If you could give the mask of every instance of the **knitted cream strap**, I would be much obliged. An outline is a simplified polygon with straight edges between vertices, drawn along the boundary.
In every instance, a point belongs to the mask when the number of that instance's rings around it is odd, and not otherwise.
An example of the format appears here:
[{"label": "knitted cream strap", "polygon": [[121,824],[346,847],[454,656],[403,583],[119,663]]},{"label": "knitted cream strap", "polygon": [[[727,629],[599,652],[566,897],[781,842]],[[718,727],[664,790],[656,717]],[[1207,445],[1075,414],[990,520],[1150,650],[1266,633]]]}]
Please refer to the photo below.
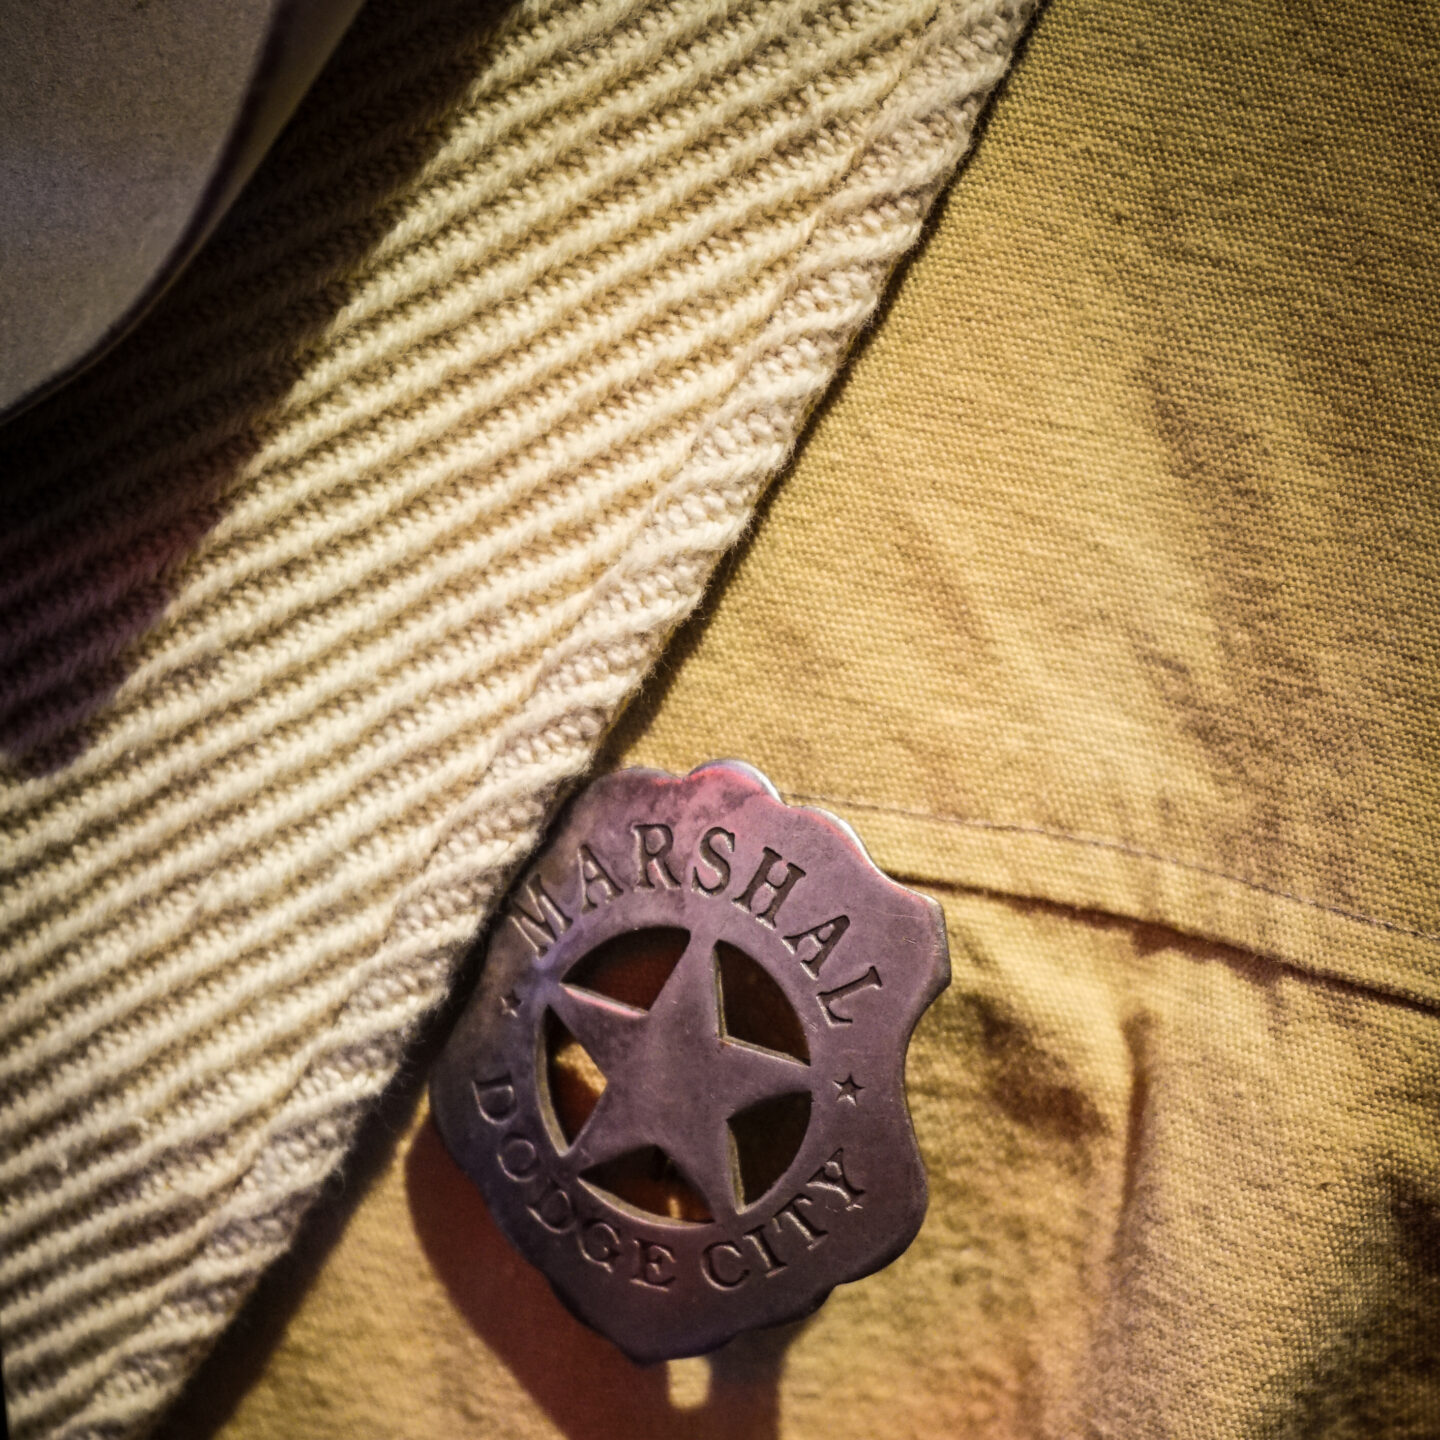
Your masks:
[{"label": "knitted cream strap", "polygon": [[603,0],[519,6],[486,30],[472,11],[377,0],[221,234],[134,340],[58,399],[0,435],[11,520],[0,534],[0,857],[0,1309],[7,1388],[19,1436],[130,1435],[154,1419],[293,1230],[511,873],[753,508],[964,149],[979,105],[1003,72],[1029,8],[1023,0],[860,0],[842,7],[809,0]]}]

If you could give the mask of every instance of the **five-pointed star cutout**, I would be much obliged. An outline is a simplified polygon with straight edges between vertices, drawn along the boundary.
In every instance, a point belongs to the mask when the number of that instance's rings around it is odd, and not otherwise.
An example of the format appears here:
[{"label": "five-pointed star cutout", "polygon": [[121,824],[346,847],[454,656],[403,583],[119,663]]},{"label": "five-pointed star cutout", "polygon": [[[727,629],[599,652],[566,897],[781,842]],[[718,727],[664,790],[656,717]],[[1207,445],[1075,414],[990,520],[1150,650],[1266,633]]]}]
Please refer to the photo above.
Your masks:
[{"label": "five-pointed star cutout", "polygon": [[723,1035],[714,942],[694,936],[648,1012],[569,985],[557,985],[551,1000],[553,1010],[606,1076],[606,1087],[567,1154],[578,1172],[651,1144],[663,1150],[706,1201],[715,1218],[734,1213],[742,1206],[727,1123],[730,1117],[763,1100],[809,1088],[808,1066],[803,1061]]},{"label": "five-pointed star cutout", "polygon": [[853,1076],[847,1075],[845,1079],[833,1082],[838,1092],[837,1100],[850,1103],[852,1105],[858,1105],[858,1095],[866,1088],[854,1080]]}]

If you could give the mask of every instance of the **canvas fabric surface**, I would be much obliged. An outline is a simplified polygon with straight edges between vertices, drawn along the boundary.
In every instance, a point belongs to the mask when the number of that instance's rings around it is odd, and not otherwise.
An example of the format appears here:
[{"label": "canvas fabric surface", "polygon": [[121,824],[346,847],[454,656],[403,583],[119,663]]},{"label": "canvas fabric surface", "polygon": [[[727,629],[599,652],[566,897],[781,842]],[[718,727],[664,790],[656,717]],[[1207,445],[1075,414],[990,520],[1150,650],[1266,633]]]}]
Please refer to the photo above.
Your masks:
[{"label": "canvas fabric surface", "polygon": [[12,1424],[20,1437],[129,1436],[151,1423],[293,1230],[454,973],[497,892],[751,512],[960,156],[1029,14],[1024,1],[864,0],[838,7],[805,0],[599,0],[495,6],[377,2],[368,9],[240,206],[159,312],[100,368],[0,435],[0,751],[0,1331]]},{"label": "canvas fabric surface", "polygon": [[168,1435],[270,1440],[286,1435],[964,1437],[1428,1437],[1440,1433],[1440,1052],[1435,701],[1440,509],[1436,492],[1440,57],[1433,17],[1396,6],[1054,2],[989,115],[983,140],[745,546],[623,719],[603,761],[685,769],[716,754],[759,764],[791,798],[827,806],[851,820],[881,865],[940,898],[947,915],[955,980],[915,1035],[909,1090],[934,1194],[920,1239],[890,1270],[836,1293],[807,1324],[741,1340],[712,1359],[640,1371],[572,1320],[500,1238],[417,1106],[377,1133],[372,1160],[188,1394]]}]

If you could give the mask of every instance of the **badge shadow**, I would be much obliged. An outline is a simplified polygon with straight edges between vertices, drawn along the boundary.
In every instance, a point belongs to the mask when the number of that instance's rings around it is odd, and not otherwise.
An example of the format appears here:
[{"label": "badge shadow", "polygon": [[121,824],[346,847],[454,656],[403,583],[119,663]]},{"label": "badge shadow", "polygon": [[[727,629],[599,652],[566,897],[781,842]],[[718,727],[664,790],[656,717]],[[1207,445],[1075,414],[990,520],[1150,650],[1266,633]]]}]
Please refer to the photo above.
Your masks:
[{"label": "badge shadow", "polygon": [[541,1273],[516,1253],[493,1222],[479,1193],[450,1157],[431,1119],[417,1133],[405,1160],[405,1180],[414,1227],[432,1267],[460,1313],[569,1440],[645,1440],[684,1436],[689,1440],[768,1440],[779,1435],[779,1386],[788,1348],[810,1319],[742,1335],[705,1359],[639,1366],[566,1310]]}]

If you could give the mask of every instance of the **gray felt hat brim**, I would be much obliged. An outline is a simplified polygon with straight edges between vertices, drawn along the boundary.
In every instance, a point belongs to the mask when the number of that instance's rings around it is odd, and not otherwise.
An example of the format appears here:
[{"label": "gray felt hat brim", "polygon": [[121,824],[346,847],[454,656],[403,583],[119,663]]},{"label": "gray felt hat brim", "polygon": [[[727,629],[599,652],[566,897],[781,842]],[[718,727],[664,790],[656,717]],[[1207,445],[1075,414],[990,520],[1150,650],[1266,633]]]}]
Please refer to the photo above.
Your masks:
[{"label": "gray felt hat brim", "polygon": [[49,393],[115,342],[140,318],[198,248],[263,156],[359,7],[359,0],[138,0],[124,5],[98,0],[33,0],[6,8],[0,36],[0,420]]}]

